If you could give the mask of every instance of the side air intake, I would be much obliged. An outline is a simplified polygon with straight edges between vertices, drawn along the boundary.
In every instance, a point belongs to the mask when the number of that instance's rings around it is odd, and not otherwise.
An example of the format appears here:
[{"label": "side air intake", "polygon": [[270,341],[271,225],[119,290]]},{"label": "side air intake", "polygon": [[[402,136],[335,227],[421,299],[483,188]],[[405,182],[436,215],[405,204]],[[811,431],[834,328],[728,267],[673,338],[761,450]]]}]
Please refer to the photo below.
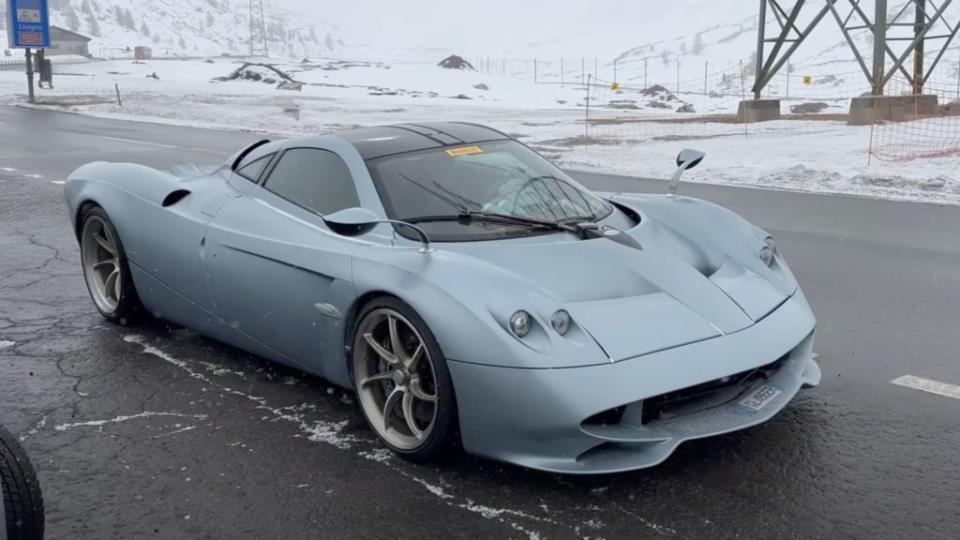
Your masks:
[{"label": "side air intake", "polygon": [[163,199],[162,204],[163,207],[168,207],[176,204],[187,196],[191,194],[190,190],[180,189],[171,192]]}]

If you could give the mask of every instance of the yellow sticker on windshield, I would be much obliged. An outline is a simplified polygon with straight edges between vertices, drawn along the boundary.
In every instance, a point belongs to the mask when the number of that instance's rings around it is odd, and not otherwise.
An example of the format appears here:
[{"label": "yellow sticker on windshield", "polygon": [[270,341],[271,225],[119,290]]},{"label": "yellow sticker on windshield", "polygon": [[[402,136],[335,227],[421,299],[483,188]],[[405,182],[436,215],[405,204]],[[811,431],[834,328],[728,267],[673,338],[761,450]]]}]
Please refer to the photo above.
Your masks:
[{"label": "yellow sticker on windshield", "polygon": [[468,147],[462,147],[458,148],[450,149],[445,152],[452,157],[459,157],[464,156],[484,153],[483,149],[477,146],[472,146]]}]

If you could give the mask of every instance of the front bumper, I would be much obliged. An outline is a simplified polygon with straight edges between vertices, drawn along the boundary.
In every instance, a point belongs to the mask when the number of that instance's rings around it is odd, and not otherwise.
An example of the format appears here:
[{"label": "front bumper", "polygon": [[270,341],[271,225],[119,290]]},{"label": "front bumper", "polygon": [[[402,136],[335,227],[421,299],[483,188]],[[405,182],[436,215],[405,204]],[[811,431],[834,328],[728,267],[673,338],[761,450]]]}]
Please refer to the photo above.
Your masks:
[{"label": "front bumper", "polygon": [[[515,369],[480,365],[452,360],[448,364],[457,394],[461,433],[465,449],[471,453],[545,471],[572,474],[614,473],[653,466],[665,460],[682,442],[743,429],[767,421],[785,407],[801,388],[816,386],[822,376],[813,355],[815,319],[800,291],[761,321],[736,333],[615,363],[578,368],[552,369]],[[775,364],[765,377],[745,380],[741,386],[712,394],[712,402],[678,414],[642,423],[638,416],[645,400]],[[763,385],[779,391],[757,411],[740,404],[744,398]],[[616,407],[624,409],[626,419],[615,425],[584,424],[587,419]]]}]

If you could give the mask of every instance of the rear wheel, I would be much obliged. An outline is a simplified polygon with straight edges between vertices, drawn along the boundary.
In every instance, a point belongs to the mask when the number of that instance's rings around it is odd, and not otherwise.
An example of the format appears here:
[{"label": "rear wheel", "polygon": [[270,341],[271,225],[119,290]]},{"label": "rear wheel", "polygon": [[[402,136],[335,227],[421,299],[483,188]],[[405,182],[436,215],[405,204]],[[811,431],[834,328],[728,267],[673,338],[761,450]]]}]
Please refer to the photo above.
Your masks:
[{"label": "rear wheel", "polygon": [[[35,472],[19,442],[7,430],[0,426],[0,492],[0,502],[3,506],[3,515],[5,519],[0,524],[0,538],[11,540],[42,540],[44,533],[44,512],[42,496]],[[5,527],[6,536],[2,535]]]},{"label": "rear wheel", "polygon": [[134,322],[143,310],[133,283],[125,252],[115,228],[104,210],[98,206],[90,206],[84,210],[81,220],[80,244],[83,273],[90,295],[98,311],[108,320],[124,325]]},{"label": "rear wheel", "polygon": [[456,435],[456,405],[452,382],[439,346],[424,322],[408,305],[394,298],[386,297],[372,300],[361,311],[354,335],[352,353],[352,367],[359,404],[369,424],[383,442],[395,452],[410,460],[423,461],[434,458],[453,445]]}]

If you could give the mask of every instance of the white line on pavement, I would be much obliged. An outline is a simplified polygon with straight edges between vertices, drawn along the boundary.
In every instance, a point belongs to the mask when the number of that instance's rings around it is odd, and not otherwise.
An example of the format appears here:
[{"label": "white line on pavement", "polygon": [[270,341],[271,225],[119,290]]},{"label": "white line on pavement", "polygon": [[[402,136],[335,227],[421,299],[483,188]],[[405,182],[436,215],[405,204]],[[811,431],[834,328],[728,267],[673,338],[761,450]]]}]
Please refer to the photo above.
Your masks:
[{"label": "white line on pavement", "polygon": [[892,384],[951,398],[960,400],[960,386],[940,382],[911,375],[906,375],[890,381]]},{"label": "white line on pavement", "polygon": [[106,136],[94,136],[97,138],[105,140],[115,141],[133,144],[137,144],[142,145],[162,148],[173,149],[178,149],[182,147],[177,146],[132,139],[123,138]]},{"label": "white line on pavement", "polygon": [[54,180],[50,182],[52,183],[50,184],[60,185],[64,185],[66,181],[62,180]]},{"label": "white line on pavement", "polygon": [[11,173],[16,171],[17,169],[9,167],[0,167],[0,171],[5,172]]}]

